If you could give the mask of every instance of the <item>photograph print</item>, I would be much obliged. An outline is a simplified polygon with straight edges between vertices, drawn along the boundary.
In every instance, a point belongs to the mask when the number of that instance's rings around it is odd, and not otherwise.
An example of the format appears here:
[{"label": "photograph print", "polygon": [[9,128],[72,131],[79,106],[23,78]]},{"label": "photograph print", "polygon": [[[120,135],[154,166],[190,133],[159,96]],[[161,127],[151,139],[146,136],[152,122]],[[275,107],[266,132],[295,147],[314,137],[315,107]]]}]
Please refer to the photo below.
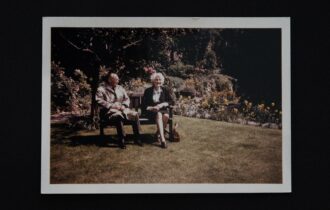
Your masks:
[{"label": "photograph print", "polygon": [[43,42],[42,169],[42,193],[204,193],[239,192],[291,192],[290,85],[290,18],[109,18],[79,18],[43,17]]}]

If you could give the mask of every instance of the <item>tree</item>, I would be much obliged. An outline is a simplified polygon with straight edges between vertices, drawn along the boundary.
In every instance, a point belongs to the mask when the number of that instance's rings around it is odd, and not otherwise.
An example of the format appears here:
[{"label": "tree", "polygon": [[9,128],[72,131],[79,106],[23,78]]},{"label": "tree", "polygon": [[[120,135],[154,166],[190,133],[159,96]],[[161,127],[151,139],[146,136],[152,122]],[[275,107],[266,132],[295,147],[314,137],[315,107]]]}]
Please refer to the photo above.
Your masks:
[{"label": "tree", "polygon": [[194,66],[205,68],[213,70],[219,66],[217,43],[222,41],[221,33],[223,31],[219,29],[193,29],[135,28],[52,28],[52,61],[59,62],[65,67],[65,74],[69,76],[73,75],[74,69],[79,68],[87,75],[89,84],[91,85],[91,111],[90,115],[93,119],[95,112],[95,95],[99,81],[100,75],[100,67],[105,66],[107,70],[117,73],[124,82],[130,79],[139,77],[146,78],[143,67],[148,66],[154,66],[158,71],[160,70],[169,75],[176,75],[173,71],[173,67],[180,67],[179,71],[183,71],[183,74],[194,72]]}]

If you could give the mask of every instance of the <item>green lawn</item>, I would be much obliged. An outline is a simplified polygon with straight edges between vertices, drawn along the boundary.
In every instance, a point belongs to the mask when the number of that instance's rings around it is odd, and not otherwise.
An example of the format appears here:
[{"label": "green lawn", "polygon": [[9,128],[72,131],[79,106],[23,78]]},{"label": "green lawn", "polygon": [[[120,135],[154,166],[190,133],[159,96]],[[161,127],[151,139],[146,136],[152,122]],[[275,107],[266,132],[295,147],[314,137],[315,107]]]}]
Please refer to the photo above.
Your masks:
[{"label": "green lawn", "polygon": [[[168,142],[168,149],[162,149],[153,139],[153,133],[157,130],[155,125],[142,125],[144,148],[136,145],[129,139],[126,151],[119,149],[115,143],[115,128],[109,128],[105,130],[106,134],[111,135],[112,141],[108,135],[109,142],[105,145],[99,145],[100,139],[98,131],[81,131],[73,132],[58,124],[52,124],[51,135],[51,183],[173,183],[282,183],[282,131],[278,130],[234,124],[216,121],[175,116],[175,122],[179,122],[179,132],[182,140],[177,143]],[[132,133],[131,127],[127,127],[127,133]]]}]

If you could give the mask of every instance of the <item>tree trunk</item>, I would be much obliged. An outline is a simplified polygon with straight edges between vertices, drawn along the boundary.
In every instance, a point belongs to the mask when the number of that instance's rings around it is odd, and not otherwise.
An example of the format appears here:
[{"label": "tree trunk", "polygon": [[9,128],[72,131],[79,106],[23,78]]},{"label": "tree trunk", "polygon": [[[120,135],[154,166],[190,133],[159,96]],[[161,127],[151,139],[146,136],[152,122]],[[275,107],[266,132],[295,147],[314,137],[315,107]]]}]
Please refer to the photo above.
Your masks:
[{"label": "tree trunk", "polygon": [[99,64],[95,65],[92,72],[93,72],[91,86],[91,107],[90,118],[92,121],[92,126],[93,128],[97,128],[98,127],[97,124],[98,123],[97,120],[98,117],[96,100],[95,98],[98,86],[99,80],[99,70],[100,66],[98,65]]},{"label": "tree trunk", "polygon": [[97,59],[95,59],[95,55],[91,56],[89,63],[86,67],[89,70],[86,72],[91,72],[90,79],[91,77],[92,81],[90,81],[91,89],[91,98],[90,117],[90,129],[93,129],[98,128],[97,110],[97,106],[95,98],[96,93],[98,86],[99,79],[99,75],[100,61],[99,63]]}]

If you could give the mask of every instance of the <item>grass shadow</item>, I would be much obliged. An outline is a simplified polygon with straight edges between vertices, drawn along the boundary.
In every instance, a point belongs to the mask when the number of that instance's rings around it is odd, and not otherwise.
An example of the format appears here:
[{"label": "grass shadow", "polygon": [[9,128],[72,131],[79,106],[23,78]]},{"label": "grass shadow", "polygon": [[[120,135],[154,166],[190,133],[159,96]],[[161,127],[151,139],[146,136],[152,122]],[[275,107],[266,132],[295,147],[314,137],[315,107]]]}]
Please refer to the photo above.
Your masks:
[{"label": "grass shadow", "polygon": [[[118,147],[118,140],[117,135],[103,135],[105,136],[97,135],[91,135],[85,136],[75,135],[70,138],[70,142],[68,145],[73,147],[81,145],[94,145],[102,147]],[[142,134],[141,133],[140,138],[143,143],[144,144],[148,144],[153,145],[158,140],[155,140],[153,135],[149,134]],[[130,145],[130,144],[134,144],[134,135],[130,134],[128,134],[127,136],[126,134],[126,139],[125,144]]]},{"label": "grass shadow", "polygon": [[85,145],[94,145],[102,147],[117,147],[117,140],[112,137],[114,136],[109,136],[91,135],[85,136],[75,135],[77,136],[73,136],[70,138],[71,142],[70,141],[69,146],[76,147],[74,146]]},{"label": "grass shadow", "polygon": [[[87,133],[87,135],[83,135],[78,131],[82,130],[77,130],[70,128],[68,128],[66,124],[58,123],[60,124],[52,124],[51,129],[51,143],[54,145],[65,145],[73,147],[80,145],[94,145],[102,147],[118,147],[117,135],[115,134],[102,136],[98,134],[92,133]],[[141,141],[145,144],[153,145],[157,140],[153,134],[141,134],[140,137]],[[126,134],[126,144],[134,144],[134,134]]]},{"label": "grass shadow", "polygon": [[68,129],[66,124],[62,124],[63,123],[59,124],[52,124],[51,127],[51,143],[54,144],[66,144],[71,141],[70,138],[75,135],[77,131],[72,129]]}]

